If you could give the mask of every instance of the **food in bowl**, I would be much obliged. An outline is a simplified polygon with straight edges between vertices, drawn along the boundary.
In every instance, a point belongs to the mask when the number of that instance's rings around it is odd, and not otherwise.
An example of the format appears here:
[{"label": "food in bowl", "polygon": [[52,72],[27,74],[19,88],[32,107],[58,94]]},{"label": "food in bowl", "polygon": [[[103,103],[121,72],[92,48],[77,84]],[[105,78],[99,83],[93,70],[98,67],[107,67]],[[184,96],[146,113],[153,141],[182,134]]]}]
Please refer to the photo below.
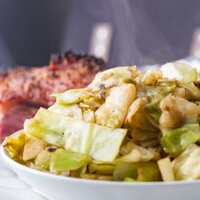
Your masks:
[{"label": "food in bowl", "polygon": [[74,89],[61,93],[53,94],[56,98],[55,104],[46,109],[41,107],[32,119],[27,119],[24,124],[24,129],[17,134],[6,138],[4,147],[8,152],[10,157],[22,164],[34,169],[42,171],[69,177],[76,177],[86,179],[135,182],[158,181],[168,181],[200,179],[200,128],[199,124],[200,108],[199,104],[200,100],[199,77],[195,69],[183,63],[176,62],[163,65],[160,71],[150,71],[144,74],[137,70],[135,66],[111,68],[103,72],[98,73],[95,78],[88,87],[80,89]]}]

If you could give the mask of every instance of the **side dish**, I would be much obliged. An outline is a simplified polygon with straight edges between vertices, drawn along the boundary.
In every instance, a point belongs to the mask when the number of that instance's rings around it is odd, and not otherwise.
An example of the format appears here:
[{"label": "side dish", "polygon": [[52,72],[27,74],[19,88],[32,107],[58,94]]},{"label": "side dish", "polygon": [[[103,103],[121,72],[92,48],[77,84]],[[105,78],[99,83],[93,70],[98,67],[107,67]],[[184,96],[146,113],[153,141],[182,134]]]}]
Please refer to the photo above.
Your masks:
[{"label": "side dish", "polygon": [[6,138],[4,147],[8,152],[10,157],[22,164],[34,169],[59,175],[89,179],[136,182],[145,181],[170,181],[200,179],[200,173],[200,83],[198,74],[195,69],[185,64],[178,62],[165,64],[160,71],[149,71],[143,74],[134,66],[112,68],[97,74],[95,78],[88,87],[79,89],[74,89],[61,93],[56,93],[51,96],[56,96],[56,102],[47,109],[41,107],[32,119],[27,119],[24,124],[24,129],[18,133]]}]

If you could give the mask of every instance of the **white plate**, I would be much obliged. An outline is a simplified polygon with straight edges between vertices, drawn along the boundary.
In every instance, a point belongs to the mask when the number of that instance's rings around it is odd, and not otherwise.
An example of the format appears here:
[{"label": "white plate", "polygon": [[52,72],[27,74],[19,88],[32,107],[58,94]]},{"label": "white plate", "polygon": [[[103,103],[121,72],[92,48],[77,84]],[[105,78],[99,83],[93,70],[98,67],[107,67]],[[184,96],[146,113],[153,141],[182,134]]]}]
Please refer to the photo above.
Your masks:
[{"label": "white plate", "polygon": [[200,200],[200,181],[195,181],[170,182],[166,183],[162,182],[135,183],[119,182],[89,180],[66,177],[46,173],[32,169],[22,165],[16,162],[10,158],[5,150],[1,146],[1,152],[3,159],[20,177],[22,179],[27,182],[40,193],[52,200],[117,200],[180,200]]}]

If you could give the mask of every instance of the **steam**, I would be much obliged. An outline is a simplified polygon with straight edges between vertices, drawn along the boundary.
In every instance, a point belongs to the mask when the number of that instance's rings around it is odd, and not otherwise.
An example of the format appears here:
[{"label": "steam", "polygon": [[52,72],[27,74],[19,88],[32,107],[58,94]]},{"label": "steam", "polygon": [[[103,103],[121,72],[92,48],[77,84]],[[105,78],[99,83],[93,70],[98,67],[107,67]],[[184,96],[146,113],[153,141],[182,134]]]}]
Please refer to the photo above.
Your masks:
[{"label": "steam", "polygon": [[14,64],[14,62],[8,49],[2,37],[1,36],[0,34],[0,72],[3,72],[9,69],[7,68],[10,67]]},{"label": "steam", "polygon": [[[83,28],[91,28],[91,36],[92,34],[92,26],[95,26],[95,23],[108,23],[112,26],[113,30],[113,38],[111,47],[110,52],[110,57],[111,59],[109,63],[111,65],[127,65],[136,64],[138,65],[155,64],[169,60],[175,58],[177,48],[173,48],[173,44],[170,43],[165,36],[159,29],[159,27],[154,20],[150,18],[145,2],[141,0],[100,0],[89,0],[85,1],[80,1],[76,6],[72,8],[73,12],[77,11],[76,18],[72,24],[79,24]],[[84,43],[85,45],[86,40],[82,42],[78,36],[78,42],[74,44],[75,36],[71,36],[73,37],[67,41],[68,45],[66,46],[74,47],[78,49],[83,48],[78,45]],[[68,29],[74,33],[79,29],[72,26]],[[80,9],[82,14],[77,13]],[[84,18],[80,17],[85,14]],[[84,35],[87,31],[83,31]],[[70,20],[74,20],[71,17]]]},{"label": "steam", "polygon": [[159,62],[163,54],[168,56],[166,57],[173,57],[173,51],[168,41],[163,34],[148,16],[142,1],[137,1],[133,4],[131,4],[131,1],[123,0],[116,0],[112,1],[108,1],[111,3],[111,7],[113,8],[111,13],[114,20],[116,30],[119,34],[121,39],[119,41],[119,48],[118,46],[120,52],[118,54],[119,58],[119,62],[123,64],[134,64],[134,60],[138,62],[136,64],[142,65],[147,64],[155,64]]}]

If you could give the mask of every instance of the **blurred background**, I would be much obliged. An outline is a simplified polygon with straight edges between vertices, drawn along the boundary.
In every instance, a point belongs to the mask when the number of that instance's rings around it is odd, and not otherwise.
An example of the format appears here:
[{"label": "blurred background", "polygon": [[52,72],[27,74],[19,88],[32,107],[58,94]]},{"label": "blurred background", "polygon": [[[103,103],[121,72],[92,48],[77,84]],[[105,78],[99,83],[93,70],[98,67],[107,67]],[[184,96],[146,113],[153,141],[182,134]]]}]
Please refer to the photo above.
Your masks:
[{"label": "blurred background", "polygon": [[[181,58],[190,54],[193,37],[195,31],[200,25],[200,0],[169,0],[165,1],[155,0],[74,0],[36,0],[32,1],[22,0],[0,0],[0,63],[1,69],[8,66],[23,65],[33,66],[48,64],[51,53],[61,53],[70,49],[77,53],[93,53],[106,59],[111,66],[118,65],[126,65],[133,64],[142,65],[160,63]],[[98,34],[94,29],[103,23],[108,39],[102,38],[103,46],[99,45],[95,51],[95,41],[98,40]]]}]

